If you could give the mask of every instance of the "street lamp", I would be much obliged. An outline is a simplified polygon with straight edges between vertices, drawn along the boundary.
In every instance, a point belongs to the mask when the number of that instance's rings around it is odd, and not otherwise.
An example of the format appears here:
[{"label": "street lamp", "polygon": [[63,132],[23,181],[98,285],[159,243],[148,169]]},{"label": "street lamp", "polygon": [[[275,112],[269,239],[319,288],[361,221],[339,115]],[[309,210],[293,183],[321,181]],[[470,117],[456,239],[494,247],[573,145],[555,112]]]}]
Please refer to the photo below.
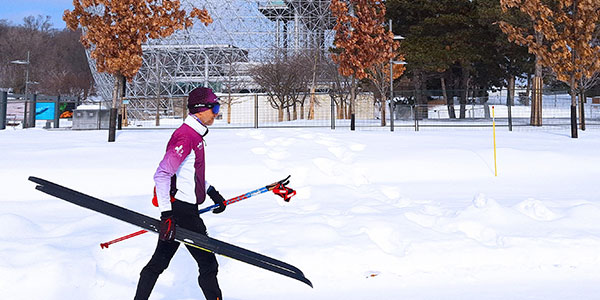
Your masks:
[{"label": "street lamp", "polygon": [[27,99],[29,80],[29,73],[30,57],[30,53],[28,50],[27,55],[27,60],[17,60],[11,61],[12,64],[27,65],[26,70],[25,92],[25,96]]},{"label": "street lamp", "polygon": [[[394,94],[393,87],[393,80],[394,82],[393,73],[393,65],[398,64],[406,64],[406,62],[402,61],[395,61],[391,57],[389,62],[390,66],[390,130],[394,132],[394,107],[395,109],[394,99],[393,92]],[[399,35],[394,35],[393,39],[396,40],[401,40],[405,38]],[[392,21],[390,18],[389,23],[389,29],[393,34],[392,27]],[[392,46],[390,47],[390,54],[393,50]],[[385,116],[382,117],[385,118]]]},{"label": "street lamp", "polygon": [[[29,127],[28,126],[27,116],[28,110],[27,108],[28,104],[28,95],[29,77],[30,55],[30,51],[27,51],[27,60],[17,60],[11,61],[12,64],[27,65],[26,70],[25,91],[25,96],[24,115],[23,128]],[[35,107],[32,108],[32,110],[35,111]],[[35,119],[33,120],[34,124],[35,124]]]}]

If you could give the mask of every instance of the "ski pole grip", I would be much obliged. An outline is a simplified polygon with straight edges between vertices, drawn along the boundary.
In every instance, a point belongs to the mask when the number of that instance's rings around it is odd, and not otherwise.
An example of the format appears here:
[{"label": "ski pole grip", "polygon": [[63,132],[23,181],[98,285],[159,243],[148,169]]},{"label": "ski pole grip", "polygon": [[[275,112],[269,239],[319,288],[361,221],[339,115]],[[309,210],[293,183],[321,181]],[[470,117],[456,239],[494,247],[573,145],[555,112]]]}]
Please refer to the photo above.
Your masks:
[{"label": "ski pole grip", "polygon": [[206,212],[211,211],[216,208],[220,206],[217,204],[215,204],[210,206],[199,210],[199,214],[205,213]]}]

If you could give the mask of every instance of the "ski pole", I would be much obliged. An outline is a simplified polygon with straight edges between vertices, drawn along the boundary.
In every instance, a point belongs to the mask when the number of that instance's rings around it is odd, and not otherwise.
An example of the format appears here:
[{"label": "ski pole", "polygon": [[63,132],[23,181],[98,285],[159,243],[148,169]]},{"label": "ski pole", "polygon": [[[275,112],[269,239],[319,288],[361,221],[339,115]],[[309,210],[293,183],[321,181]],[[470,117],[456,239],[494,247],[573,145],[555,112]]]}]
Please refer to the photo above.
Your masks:
[{"label": "ski pole", "polygon": [[[274,183],[247,193],[224,201],[225,206],[235,203],[254,196],[270,191],[275,191],[278,186],[284,186],[288,184],[290,175],[284,179]],[[199,214],[205,213],[205,212],[214,210],[219,207],[219,204],[215,204],[208,207],[199,210]],[[277,194],[281,196],[278,192]],[[295,191],[294,194],[295,196]]]},{"label": "ski pole", "polygon": [[[278,189],[284,189],[289,192],[285,196],[280,193],[275,193],[288,201],[294,194],[295,196],[295,191],[285,186],[289,183],[290,175],[284,179],[266,186],[260,188],[235,197],[224,201],[225,206],[235,203],[266,192],[271,191]],[[145,230],[141,230],[134,233],[126,235],[110,241],[100,244],[102,249],[107,248],[111,245],[130,238],[149,232]],[[199,210],[199,214],[214,210],[219,207],[219,204],[215,204],[208,207]]]},{"label": "ski pole", "polygon": [[112,244],[128,239],[145,233],[148,232],[145,230],[141,230],[134,233],[115,239],[105,243],[101,243],[100,245],[102,249],[107,248]]}]

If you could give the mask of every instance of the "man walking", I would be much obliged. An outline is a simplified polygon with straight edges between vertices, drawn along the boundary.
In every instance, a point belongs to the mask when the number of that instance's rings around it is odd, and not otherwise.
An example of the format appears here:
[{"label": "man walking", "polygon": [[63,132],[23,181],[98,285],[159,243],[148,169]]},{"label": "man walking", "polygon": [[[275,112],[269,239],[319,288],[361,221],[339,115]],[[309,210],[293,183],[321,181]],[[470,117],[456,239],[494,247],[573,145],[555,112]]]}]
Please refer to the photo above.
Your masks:
[{"label": "man walking", "polygon": [[[198,213],[198,205],[203,203],[207,194],[219,207],[212,212],[218,214],[225,210],[224,199],[214,187],[208,185],[205,180],[204,138],[208,132],[207,126],[212,125],[219,111],[220,105],[217,97],[211,89],[199,87],[191,91],[188,98],[188,108],[190,113],[183,123],[172,135],[167,145],[166,152],[154,176],[158,206],[161,212],[161,220],[159,238],[155,251],[147,265],[142,269],[134,300],[147,300],[159,276],[168,266],[170,261],[179,247],[179,242],[174,241],[176,225],[206,235],[208,231]],[[188,251],[196,261],[199,269],[198,283],[207,300],[222,300],[222,295],[217,279],[218,266],[215,254],[185,245]]]}]

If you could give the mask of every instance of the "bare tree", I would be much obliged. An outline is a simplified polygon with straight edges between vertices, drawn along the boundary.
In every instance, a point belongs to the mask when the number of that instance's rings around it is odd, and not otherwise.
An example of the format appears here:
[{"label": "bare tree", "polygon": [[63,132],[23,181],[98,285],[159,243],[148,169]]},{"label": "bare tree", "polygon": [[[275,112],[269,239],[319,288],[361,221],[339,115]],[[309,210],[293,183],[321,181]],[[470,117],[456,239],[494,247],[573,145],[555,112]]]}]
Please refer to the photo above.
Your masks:
[{"label": "bare tree", "polygon": [[323,66],[325,79],[328,84],[329,95],[336,107],[336,114],[335,118],[340,119],[350,119],[350,97],[352,85],[350,77],[341,75],[338,71],[338,65],[330,59],[324,62]]},{"label": "bare tree", "polygon": [[231,124],[232,109],[232,105],[238,102],[231,95],[233,91],[237,91],[242,81],[235,73],[234,71],[236,67],[235,64],[237,60],[233,52],[230,52],[226,57],[223,66],[224,69],[223,72],[228,75],[224,76],[225,80],[223,82],[224,88],[228,94],[226,98],[222,99],[221,98],[222,106],[224,103],[227,107],[227,114],[226,121],[227,119],[227,124]]},{"label": "bare tree", "polygon": [[79,42],[81,31],[57,30],[51,27],[50,17],[36,16],[24,17],[23,25],[12,25],[6,21],[0,21],[0,87],[11,88],[15,91],[23,93],[25,89],[25,76],[26,68],[20,65],[10,64],[10,61],[26,59],[28,51],[30,54],[29,81],[38,83],[29,86],[31,92],[42,93],[52,95],[68,95],[86,97],[93,88],[93,81],[83,46]]},{"label": "bare tree", "polygon": [[[385,100],[389,94],[390,90],[390,81],[391,73],[389,61],[383,61],[374,64],[366,70],[368,75],[366,78],[369,83],[369,86],[374,95],[374,104],[379,105],[381,117],[381,126],[386,126],[386,104]],[[405,66],[397,64],[392,66],[393,70],[393,80],[398,78],[405,72]],[[400,55],[393,60],[404,60],[404,56]]]},{"label": "bare tree", "polygon": [[45,16],[39,15],[37,16],[30,16],[24,17],[23,21],[24,23],[23,27],[32,31],[47,32],[49,32],[52,28],[51,17],[47,15]]},{"label": "bare tree", "polygon": [[301,56],[297,55],[284,55],[279,53],[275,53],[272,59],[261,64],[251,69],[250,74],[256,83],[260,85],[267,93],[270,105],[278,111],[278,122],[284,121],[284,112],[287,112],[287,120],[293,120],[289,109],[294,107],[299,98],[300,94],[306,90],[309,74],[306,67],[303,67],[303,60]]}]

